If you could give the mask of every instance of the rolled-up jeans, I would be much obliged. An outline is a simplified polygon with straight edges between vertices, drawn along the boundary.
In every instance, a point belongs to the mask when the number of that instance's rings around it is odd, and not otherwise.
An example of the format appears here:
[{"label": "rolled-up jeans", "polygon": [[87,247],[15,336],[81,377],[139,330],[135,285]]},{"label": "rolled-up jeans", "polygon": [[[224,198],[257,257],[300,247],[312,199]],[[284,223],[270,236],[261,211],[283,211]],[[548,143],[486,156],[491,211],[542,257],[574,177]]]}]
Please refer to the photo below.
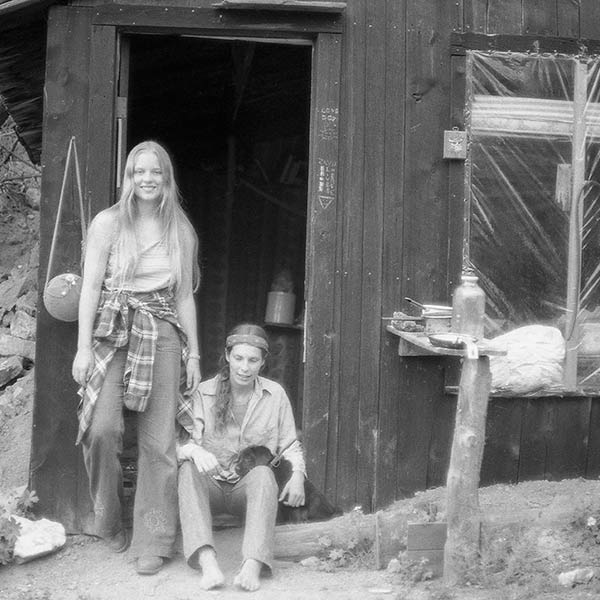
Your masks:
[{"label": "rolled-up jeans", "polygon": [[189,566],[197,567],[198,551],[205,546],[214,547],[212,527],[212,514],[226,513],[245,517],[245,524],[242,548],[242,562],[248,559],[253,559],[263,563],[269,573],[272,568],[276,515],[278,506],[278,488],[272,470],[266,466],[258,466],[249,471],[247,475],[235,484],[217,481],[210,475],[200,472],[192,461],[182,462],[179,471],[179,502],[184,554]]},{"label": "rolled-up jeans", "polygon": [[[158,334],[153,372],[151,393],[145,411],[136,413],[136,421],[138,448],[137,481],[134,504],[132,551],[133,556],[158,556],[169,557],[173,555],[177,528],[177,463],[175,447],[175,423],[181,367],[181,342],[179,334],[170,322],[156,318]],[[122,512],[123,482],[120,458],[123,447],[124,420],[123,416],[124,370],[128,351],[124,348],[117,351],[108,367],[107,373],[95,406],[91,424],[82,441],[86,468],[89,476],[90,491],[94,507],[96,535],[105,538],[112,537],[122,529]]]}]

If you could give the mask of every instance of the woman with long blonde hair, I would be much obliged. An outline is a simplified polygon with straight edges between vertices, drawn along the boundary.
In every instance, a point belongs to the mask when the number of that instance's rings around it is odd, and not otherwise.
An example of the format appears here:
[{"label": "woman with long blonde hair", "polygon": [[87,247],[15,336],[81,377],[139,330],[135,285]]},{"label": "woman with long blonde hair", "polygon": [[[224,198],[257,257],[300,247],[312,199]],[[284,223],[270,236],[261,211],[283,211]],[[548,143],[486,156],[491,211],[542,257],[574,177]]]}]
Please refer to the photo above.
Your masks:
[{"label": "woman with long blonde hair", "polygon": [[159,571],[164,559],[172,556],[177,524],[177,462],[175,444],[176,418],[184,427],[191,417],[185,398],[195,391],[200,381],[200,361],[194,293],[199,283],[198,240],[193,227],[182,209],[170,157],[161,145],[151,140],[135,145],[127,157],[119,202],[101,212],[92,220],[87,237],[79,313],[78,346],[72,369],[73,377],[80,386],[79,429],[77,442],[82,444],[94,508],[96,534],[104,539],[113,551],[122,552],[129,546],[130,537],[123,525],[121,512],[122,476],[120,460],[124,430],[123,407],[137,413],[138,470],[131,544],[138,574],[153,574]]}]

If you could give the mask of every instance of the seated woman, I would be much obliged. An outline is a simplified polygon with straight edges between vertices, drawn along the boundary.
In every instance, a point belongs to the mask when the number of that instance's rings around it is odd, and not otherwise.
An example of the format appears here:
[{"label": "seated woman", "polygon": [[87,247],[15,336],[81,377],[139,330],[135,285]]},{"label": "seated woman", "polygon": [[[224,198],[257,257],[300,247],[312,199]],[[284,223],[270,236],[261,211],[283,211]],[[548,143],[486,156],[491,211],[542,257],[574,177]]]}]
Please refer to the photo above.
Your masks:
[{"label": "seated woman", "polygon": [[[194,428],[189,440],[178,448],[178,458],[182,463],[179,470],[179,502],[184,551],[188,565],[202,568],[201,588],[208,590],[224,584],[224,576],[217,562],[212,533],[212,514],[229,513],[246,517],[242,549],[242,568],[233,583],[248,591],[259,589],[261,572],[270,572],[273,555],[275,524],[279,501],[294,507],[304,504],[305,461],[300,443],[296,441],[296,430],[290,402],[283,388],[277,383],[259,375],[268,351],[268,341],[265,331],[257,325],[243,324],[233,329],[226,341],[223,368],[215,377],[200,384],[194,399]],[[256,466],[241,478],[236,471],[236,464],[240,451],[250,446],[265,446],[275,455],[283,451],[283,455],[292,465],[292,475],[278,496],[278,488],[270,466]]]}]

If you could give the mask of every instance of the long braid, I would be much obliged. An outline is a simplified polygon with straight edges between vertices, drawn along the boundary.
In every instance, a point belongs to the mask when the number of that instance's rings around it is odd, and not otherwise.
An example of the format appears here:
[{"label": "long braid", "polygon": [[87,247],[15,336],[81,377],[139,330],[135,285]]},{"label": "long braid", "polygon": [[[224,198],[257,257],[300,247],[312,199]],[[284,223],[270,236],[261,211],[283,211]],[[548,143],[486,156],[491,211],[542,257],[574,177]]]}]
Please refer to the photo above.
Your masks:
[{"label": "long braid", "polygon": [[217,403],[216,426],[217,430],[221,432],[225,430],[227,422],[230,418],[231,391],[231,387],[229,375],[229,366],[227,362],[220,369],[216,395]]}]

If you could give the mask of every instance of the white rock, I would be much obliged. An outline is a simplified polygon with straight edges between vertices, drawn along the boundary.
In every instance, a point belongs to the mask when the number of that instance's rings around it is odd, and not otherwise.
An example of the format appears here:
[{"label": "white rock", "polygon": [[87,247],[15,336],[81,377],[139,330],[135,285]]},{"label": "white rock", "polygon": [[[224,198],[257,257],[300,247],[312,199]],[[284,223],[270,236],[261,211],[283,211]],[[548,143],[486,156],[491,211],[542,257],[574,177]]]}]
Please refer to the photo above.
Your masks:
[{"label": "white rock", "polygon": [[401,564],[399,560],[395,558],[394,558],[389,561],[389,562],[386,569],[388,573],[397,573],[401,572],[402,568]]},{"label": "white rock", "polygon": [[315,568],[320,566],[321,562],[319,558],[315,556],[312,556],[307,558],[300,561],[300,564],[304,567],[311,568]]},{"label": "white rock", "polygon": [[21,527],[21,530],[15,544],[14,553],[14,558],[17,563],[23,563],[56,551],[66,543],[66,533],[62,524],[46,519],[42,519],[35,521],[14,515],[13,517]]},{"label": "white rock", "polygon": [[573,587],[578,584],[584,584],[589,582],[594,577],[595,573],[593,568],[588,567],[586,568],[580,568],[559,574],[558,578],[559,584],[565,587]]}]

